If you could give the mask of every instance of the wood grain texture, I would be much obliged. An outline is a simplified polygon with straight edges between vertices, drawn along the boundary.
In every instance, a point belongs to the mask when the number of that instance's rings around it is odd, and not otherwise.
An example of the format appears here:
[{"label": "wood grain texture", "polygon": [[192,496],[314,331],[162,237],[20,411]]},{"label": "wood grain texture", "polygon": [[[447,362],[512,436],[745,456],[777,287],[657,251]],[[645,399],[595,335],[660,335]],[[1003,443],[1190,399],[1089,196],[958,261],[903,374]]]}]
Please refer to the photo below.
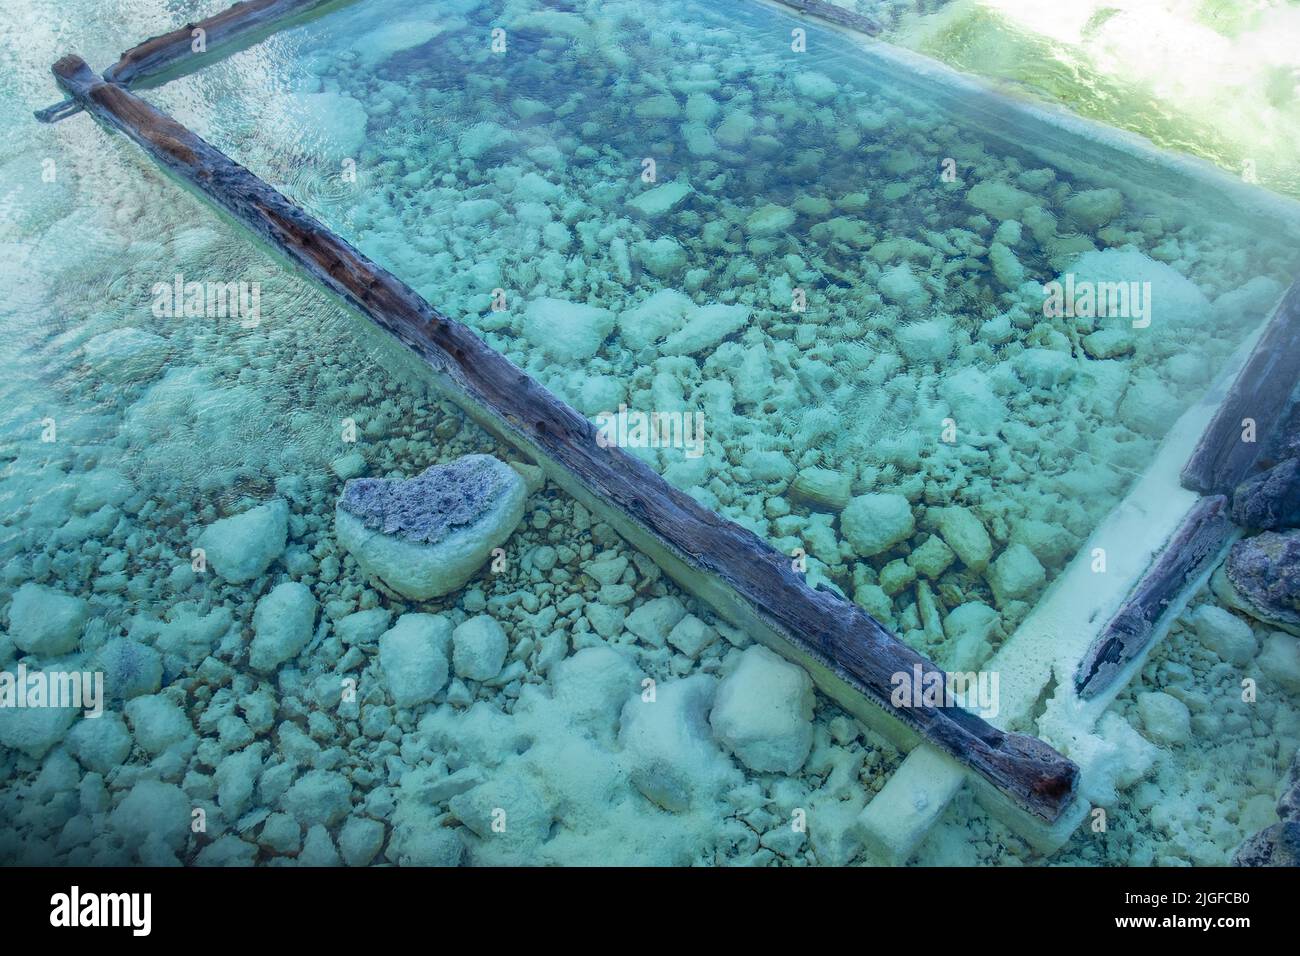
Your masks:
[{"label": "wood grain texture", "polygon": [[[1298,281],[1288,290],[1182,472],[1181,483],[1190,490],[1209,495],[1231,495],[1238,485],[1260,470],[1260,456],[1270,437],[1287,417],[1292,395],[1300,379],[1300,285]],[[1243,441],[1244,422],[1248,419],[1254,422],[1254,442]]]},{"label": "wood grain texture", "polygon": [[1103,629],[1081,662],[1076,675],[1076,691],[1085,699],[1093,698],[1112,684],[1125,667],[1145,650],[1172,613],[1185,603],[1190,591],[1216,564],[1238,533],[1228,513],[1228,499],[1222,495],[1202,498],[1191,508],[1154,565],[1144,574],[1124,604]]},{"label": "wood grain texture", "polygon": [[[231,45],[253,42],[297,19],[322,12],[341,0],[242,0],[224,11],[151,38],[122,53],[119,60],[103,72],[104,79],[129,86],[139,85],[141,81],[172,69],[181,61],[194,58],[197,66],[218,54],[229,55]],[[192,50],[195,29],[204,30],[206,51],[198,54]]]},{"label": "wood grain texture", "polygon": [[[195,70],[256,43],[278,30],[352,1],[348,0],[242,0],[222,12],[151,38],[122,53],[120,59],[104,73],[105,79],[130,87],[145,86]],[[81,105],[73,98],[33,112],[36,118],[45,123],[54,123],[74,115],[81,110]],[[195,52],[192,46],[197,28],[204,31],[204,52]]]},{"label": "wood grain texture", "polygon": [[813,17],[874,36],[879,35],[884,31],[879,21],[823,0],[773,0],[781,5]]},{"label": "wood grain texture", "polygon": [[786,643],[790,657],[804,656],[861,695],[920,738],[929,741],[987,780],[997,791],[1040,820],[1054,822],[1074,800],[1079,768],[1033,736],[1002,731],[975,715],[951,706],[893,707],[894,675],[937,669],[855,605],[833,592],[810,588],[788,558],[745,529],[698,505],[637,459],[614,447],[601,448],[591,423],[478,338],[467,326],[441,315],[406,284],[378,266],[236,162],[119,85],[102,81],[77,57],[69,55],[53,66],[59,85],[102,123],[129,136],[163,167],[196,190],[431,365],[467,409],[487,410],[495,432],[533,455],[563,487],[577,489],[617,517],[616,527],[628,527],[670,559],[673,574],[688,590],[704,596],[706,582],[720,582],[726,597],[714,606],[740,604]]}]

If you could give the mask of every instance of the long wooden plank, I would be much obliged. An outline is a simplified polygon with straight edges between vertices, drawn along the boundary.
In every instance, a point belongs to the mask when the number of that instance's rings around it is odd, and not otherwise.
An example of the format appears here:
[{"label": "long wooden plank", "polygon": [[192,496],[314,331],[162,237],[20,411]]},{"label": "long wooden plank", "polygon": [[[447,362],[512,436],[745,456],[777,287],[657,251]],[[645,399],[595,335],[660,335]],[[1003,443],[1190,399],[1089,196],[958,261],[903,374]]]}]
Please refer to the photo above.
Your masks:
[{"label": "long wooden plank", "polygon": [[1160,556],[1139,582],[1131,595],[1098,636],[1081,662],[1075,677],[1076,690],[1081,698],[1090,699],[1105,690],[1152,641],[1160,629],[1186,601],[1191,591],[1212,569],[1239,532],[1228,515],[1228,499],[1223,496],[1201,498],[1190,510]]},{"label": "long wooden plank", "polygon": [[[274,32],[287,26],[324,13],[351,0],[242,0],[214,15],[150,38],[122,53],[120,59],[103,74],[107,80],[138,88],[193,71],[255,44]],[[80,111],[80,106],[73,98],[35,112],[36,118],[47,123],[57,122]],[[201,31],[202,43],[196,45],[197,31]]]},{"label": "long wooden plank", "polygon": [[880,35],[883,31],[882,25],[875,19],[823,0],[775,0],[776,3],[813,17],[874,36]]},{"label": "long wooden plank", "polygon": [[1208,495],[1228,495],[1255,470],[1265,444],[1288,413],[1291,395],[1300,381],[1300,282],[1296,282],[1287,292],[1183,471],[1182,483],[1186,488]]},{"label": "long wooden plank", "polygon": [[[225,56],[237,49],[252,44],[290,23],[320,13],[339,4],[342,0],[241,0],[220,13],[148,39],[123,53],[118,61],[104,72],[105,80],[135,87],[174,68],[179,62],[189,60],[196,69],[219,54]],[[203,30],[206,49],[196,52],[193,48],[195,30]]]},{"label": "long wooden plank", "polygon": [[244,168],[183,126],[117,84],[104,82],[77,56],[67,56],[53,66],[59,85],[102,123],[129,136],[161,166],[192,187],[426,361],[449,384],[454,396],[477,417],[486,416],[499,435],[533,455],[562,487],[576,489],[616,517],[615,528],[635,531],[633,544],[648,543],[682,585],[744,623],[759,622],[791,657],[814,662],[811,671],[825,688],[851,687],[920,739],[929,741],[987,780],[993,788],[1039,819],[1054,822],[1074,800],[1079,768],[1035,737],[1002,731],[959,707],[936,705],[895,706],[891,701],[896,675],[943,675],[854,604],[829,591],[811,589],[789,560],[751,532],[706,509],[671,486],[646,465],[616,447],[601,448],[592,424],[483,342],[467,327],[440,314],[403,282],[382,269]]}]

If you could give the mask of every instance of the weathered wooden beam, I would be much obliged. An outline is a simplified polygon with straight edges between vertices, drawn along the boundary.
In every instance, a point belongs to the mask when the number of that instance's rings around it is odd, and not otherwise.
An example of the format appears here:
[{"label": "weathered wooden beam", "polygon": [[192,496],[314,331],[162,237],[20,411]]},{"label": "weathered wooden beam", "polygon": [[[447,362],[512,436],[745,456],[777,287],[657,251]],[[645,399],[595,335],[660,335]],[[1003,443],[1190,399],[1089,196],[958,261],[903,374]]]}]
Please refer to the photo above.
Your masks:
[{"label": "weathered wooden beam", "polygon": [[[122,53],[119,61],[103,73],[105,79],[135,88],[148,86],[200,68],[255,44],[277,30],[328,11],[352,0],[242,0],[222,12],[151,38]],[[48,123],[57,122],[79,112],[81,107],[75,100],[67,100],[35,112],[36,119]]]},{"label": "weathered wooden beam", "polygon": [[1238,485],[1250,477],[1257,466],[1264,445],[1288,413],[1292,395],[1300,379],[1300,282],[1296,282],[1287,292],[1182,472],[1181,481],[1184,487],[1208,495],[1231,495]]},{"label": "weathered wooden beam", "polygon": [[822,0],[774,0],[774,2],[807,15],[873,36],[878,36],[884,31],[879,21],[848,9]]},{"label": "weathered wooden beam", "polygon": [[645,464],[615,447],[601,448],[593,425],[480,339],[467,327],[440,314],[402,281],[381,268],[240,165],[171,118],[116,84],[103,81],[77,56],[67,56],[53,66],[60,86],[102,123],[131,137],[162,167],[193,188],[428,363],[454,399],[503,438],[533,456],[562,488],[599,507],[599,513],[636,546],[648,550],[680,583],[744,626],[751,626],[779,649],[807,666],[820,685],[853,709],[866,699],[911,739],[928,741],[958,760],[1015,804],[1041,820],[1055,821],[1074,800],[1079,768],[1049,746],[1029,735],[1005,732],[953,705],[894,706],[895,675],[943,675],[859,608],[833,592],[810,588],[788,558],[747,530],[707,509],[671,486]]},{"label": "weathered wooden beam", "polygon": [[[273,32],[339,5],[346,0],[241,0],[220,13],[151,38],[122,53],[119,61],[103,72],[104,79],[133,87],[138,87],[167,73],[184,61],[194,70],[221,56],[226,56],[261,40]],[[203,30],[204,49],[197,52],[193,49],[196,33]]]},{"label": "weathered wooden beam", "polygon": [[1138,657],[1184,605],[1195,589],[1214,568],[1225,551],[1240,533],[1228,514],[1228,499],[1221,495],[1199,499],[1192,507],[1156,562],[1141,579],[1120,609],[1105,626],[1081,661],[1075,676],[1076,691],[1083,699],[1091,699],[1111,685],[1130,663]]}]

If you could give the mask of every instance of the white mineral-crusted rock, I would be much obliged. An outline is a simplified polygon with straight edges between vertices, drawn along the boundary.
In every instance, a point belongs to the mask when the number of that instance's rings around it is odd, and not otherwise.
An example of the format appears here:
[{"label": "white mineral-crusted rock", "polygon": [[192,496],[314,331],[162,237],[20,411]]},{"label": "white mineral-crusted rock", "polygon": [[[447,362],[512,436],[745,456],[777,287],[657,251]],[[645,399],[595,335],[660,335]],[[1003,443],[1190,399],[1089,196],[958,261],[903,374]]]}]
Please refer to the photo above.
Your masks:
[{"label": "white mineral-crusted rock", "polygon": [[967,202],[976,208],[998,220],[1019,220],[1021,214],[1026,208],[1036,205],[1039,201],[1036,197],[1017,188],[1001,182],[987,181],[975,185],[967,195]]},{"label": "white mineral-crusted rock", "polygon": [[657,685],[652,699],[645,693],[634,694],[622,710],[618,740],[623,749],[633,783],[647,799],[667,810],[681,812],[714,798],[726,787],[739,781],[739,773],[713,740],[707,717],[716,689],[716,681],[703,673],[665,682]]},{"label": "white mineral-crusted rock", "polygon": [[485,121],[466,128],[459,136],[457,142],[458,152],[468,160],[476,161],[503,148],[513,145],[515,141],[514,134],[497,124]]},{"label": "white mineral-crusted rock", "polygon": [[759,772],[796,773],[804,763],[812,746],[814,694],[811,680],[803,669],[759,645],[754,645],[742,652],[739,665],[719,685],[710,718],[714,736],[750,769]]},{"label": "white mineral-crusted rock", "polygon": [[157,694],[133,698],[125,707],[125,714],[131,728],[135,742],[147,753],[153,755],[160,754],[170,746],[189,737],[193,731],[190,720],[179,704],[166,695]]},{"label": "white mineral-crusted rock", "polygon": [[167,341],[158,335],[135,328],[118,328],[96,335],[84,344],[85,359],[99,379],[117,384],[145,381],[153,377],[167,360],[169,349]]},{"label": "white mineral-crusted rock", "polygon": [[485,614],[473,617],[456,627],[452,633],[453,663],[457,676],[471,680],[484,681],[496,676],[502,668],[509,646],[507,636],[499,623],[491,616]]},{"label": "white mineral-crusted rock", "polygon": [[351,784],[343,774],[334,771],[311,770],[295,781],[281,799],[282,808],[305,826],[320,824],[330,827],[344,819],[351,811]]},{"label": "white mineral-crusted rock", "polygon": [[826,103],[834,98],[838,89],[834,80],[822,73],[811,71],[802,71],[794,76],[792,82],[795,89],[799,94],[819,103]]},{"label": "white mineral-crusted rock", "polygon": [[218,574],[232,583],[247,582],[261,575],[284,551],[288,532],[288,504],[282,499],[275,499],[236,515],[213,522],[199,536],[195,544],[204,551],[207,561]]},{"label": "white mineral-crusted rock", "polygon": [[80,719],[71,729],[65,739],[66,749],[89,771],[106,774],[126,761],[132,747],[132,738],[120,714],[109,710],[97,717]]},{"label": "white mineral-crusted rock", "polygon": [[557,362],[577,362],[594,356],[615,326],[615,315],[607,309],[550,297],[545,297],[532,300],[525,309],[523,321],[523,333],[531,343]]},{"label": "white mineral-crusted rock", "polygon": [[139,846],[151,837],[158,839],[174,852],[179,851],[190,837],[192,802],[178,786],[158,781],[145,779],[137,782],[108,816],[108,827],[129,847]]},{"label": "white mineral-crusted rock", "polygon": [[681,205],[692,192],[691,188],[686,182],[672,181],[657,186],[639,194],[627,202],[628,207],[645,218],[654,219],[669,213]]},{"label": "white mineral-crusted rock", "polygon": [[[662,289],[655,292],[634,307],[626,310],[618,317],[619,337],[628,348],[639,350],[654,344],[679,328],[685,323],[686,317],[694,313],[698,308],[689,297],[673,289]],[[614,408],[613,404],[605,408]]]},{"label": "white mineral-crusted rock", "polygon": [[75,708],[31,707],[0,707],[0,745],[18,751],[34,759],[39,759],[64,738],[69,728],[83,712]]},{"label": "white mineral-crusted rock", "polygon": [[1226,609],[1212,604],[1207,604],[1199,608],[1191,620],[1198,637],[1204,646],[1225,662],[1239,666],[1249,663],[1258,651],[1258,643],[1249,624]]},{"label": "white mineral-crusted rock", "polygon": [[606,645],[582,649],[555,665],[552,671],[553,698],[571,720],[603,739],[613,739],[620,709],[630,697],[641,692],[641,674],[628,652]]},{"label": "white mineral-crusted rock", "polygon": [[911,505],[904,496],[892,493],[869,493],[852,498],[841,514],[841,531],[846,541],[860,557],[871,557],[910,537],[915,527]]},{"label": "white mineral-crusted rock", "polygon": [[285,582],[278,585],[258,601],[253,617],[254,636],[249,650],[249,665],[255,670],[269,672],[298,655],[311,639],[318,605],[309,588],[299,582]]},{"label": "white mineral-crusted rock", "polygon": [[488,558],[492,550],[506,541],[523,516],[526,486],[519,474],[505,463],[488,455],[468,455],[446,465],[434,466],[412,479],[358,479],[347,483],[336,510],[336,533],[340,543],[356,560],[363,572],[403,597],[420,601],[452,592],[465,584]]},{"label": "white mineral-crusted rock", "polygon": [[1112,188],[1082,191],[1066,200],[1062,207],[1069,218],[1086,231],[1094,231],[1115,219],[1123,210],[1123,196],[1120,191]]},{"label": "white mineral-crusted rock", "polygon": [[690,658],[698,658],[703,651],[716,641],[718,635],[715,629],[693,615],[687,614],[672,628],[667,637],[668,642]]},{"label": "white mineral-crusted rock", "polygon": [[661,279],[670,279],[683,269],[687,260],[686,252],[679,242],[669,236],[662,236],[653,240],[646,239],[636,242],[633,249],[637,259],[646,270]]},{"label": "white mineral-crusted rock", "polygon": [[454,25],[462,24],[457,18],[448,18],[449,23],[441,23],[431,20],[412,18],[403,18],[384,23],[368,32],[356,42],[354,48],[361,57],[360,61],[367,70],[371,70],[400,52],[423,45]]},{"label": "white mineral-crusted rock", "polygon": [[53,588],[29,582],[21,586],[14,594],[9,613],[9,633],[19,650],[43,657],[69,653],[78,646],[88,615],[88,605],[84,599]]},{"label": "white mineral-crusted rock", "polygon": [[432,700],[448,681],[448,646],[452,633],[452,625],[444,616],[430,614],[407,613],[379,638],[379,661],[390,696],[399,707],[414,707]]},{"label": "white mineral-crusted rock", "polygon": [[1148,737],[1155,743],[1167,746],[1184,743],[1189,739],[1191,734],[1190,715],[1188,708],[1183,702],[1166,693],[1157,691],[1137,694],[1137,708]]},{"label": "white mineral-crusted rock", "polygon": [[160,689],[163,671],[161,656],[154,648],[128,637],[115,637],[106,642],[96,654],[96,667],[104,676],[104,693],[109,700],[127,700],[143,695],[152,694]]},{"label": "white mineral-crusted rock", "polygon": [[692,355],[713,349],[724,339],[745,327],[749,323],[750,311],[747,306],[715,304],[701,307],[689,315],[684,326],[667,336],[660,348],[662,355]]},{"label": "white mineral-crusted rock", "polygon": [[551,802],[533,780],[513,775],[492,776],[474,788],[452,797],[447,803],[451,812],[482,841],[482,863],[524,865],[536,862],[538,852],[549,837],[555,816]]},{"label": "white mineral-crusted rock", "polygon": [[385,832],[383,822],[353,815],[348,817],[339,834],[339,852],[344,862],[349,866],[366,866],[375,858],[383,847]]},{"label": "white mineral-crusted rock", "polygon": [[1000,617],[995,610],[977,601],[971,601],[960,605],[952,610],[944,620],[942,629],[947,639],[937,662],[947,670],[957,672],[966,672],[977,669],[992,652],[991,636]]},{"label": "white mineral-crusted rock", "polygon": [[878,282],[879,291],[886,300],[902,307],[909,312],[921,312],[929,305],[931,296],[928,291],[907,264],[901,264],[883,272]]},{"label": "white mineral-crusted rock", "polygon": [[341,862],[328,831],[324,825],[316,824],[310,826],[304,839],[302,848],[297,857],[298,866],[317,867],[337,867]]},{"label": "white mineral-crusted rock", "polygon": [[747,217],[745,225],[746,234],[753,237],[767,237],[781,235],[795,223],[796,215],[793,210],[776,204],[768,203],[758,208]]},{"label": "white mineral-crusted rock", "polygon": [[986,572],[986,578],[1000,606],[1011,600],[1027,597],[1045,581],[1045,571],[1031,549],[1019,544],[1012,544],[1002,552]]},{"label": "white mineral-crusted rock", "polygon": [[686,609],[676,597],[667,596],[653,599],[644,603],[627,616],[626,623],[627,629],[647,643],[657,648],[665,645],[669,633],[686,614]]},{"label": "white mineral-crusted rock", "polygon": [[984,572],[992,555],[992,543],[989,535],[983,524],[975,514],[960,506],[951,506],[941,509],[937,521],[939,533],[945,542],[965,565],[978,572]]},{"label": "white mineral-crusted rock", "polygon": [[1288,633],[1274,632],[1265,639],[1258,658],[1258,664],[1265,677],[1291,693],[1300,692],[1300,638]]}]

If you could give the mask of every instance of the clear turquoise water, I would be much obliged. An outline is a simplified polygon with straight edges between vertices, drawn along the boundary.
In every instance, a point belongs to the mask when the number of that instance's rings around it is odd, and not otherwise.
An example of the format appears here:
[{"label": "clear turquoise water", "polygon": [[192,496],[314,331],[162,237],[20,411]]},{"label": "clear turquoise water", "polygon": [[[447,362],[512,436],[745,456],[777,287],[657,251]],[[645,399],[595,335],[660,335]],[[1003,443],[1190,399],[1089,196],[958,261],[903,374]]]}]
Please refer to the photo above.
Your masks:
[{"label": "clear turquoise water", "polygon": [[[638,4],[609,4],[539,22],[536,4],[360,3],[146,95],[298,201],[589,415],[618,405],[705,414],[707,454],[645,453],[670,480],[784,548],[809,551],[815,574],[872,601],[883,570],[929,540],[933,507],[965,505],[987,526],[997,549],[1027,541],[1049,580],[1152,457],[1165,426],[1204,389],[1294,269],[1297,253],[1281,227],[1203,196],[1166,195],[1127,165],[1092,181],[1071,170],[1083,144],[1036,126],[981,130],[974,100],[940,98],[861,59],[849,42],[809,26],[809,53],[790,51],[790,20],[753,5],[660,4],[651,23]],[[553,708],[542,644],[559,631],[566,654],[609,643],[658,680],[730,673],[735,650],[721,638],[696,661],[623,632],[603,639],[583,608],[600,602],[583,569],[608,550],[631,553],[552,488],[536,495],[509,551],[516,574],[430,604],[395,602],[368,584],[334,542],[331,512],[342,482],[332,463],[360,449],[368,475],[407,474],[473,450],[509,455],[434,396],[418,367],[158,173],[131,144],[79,118],[45,129],[26,112],[54,99],[47,65],[70,48],[101,68],[162,22],[212,11],[64,6],[53,30],[44,3],[9,11],[0,154],[5,336],[0,346],[0,598],[33,581],[87,600],[91,618],[74,653],[53,663],[93,666],[106,643],[122,635],[160,652],[162,692],[190,721],[186,734],[151,753],[133,717],[129,756],[97,771],[62,738],[36,756],[0,748],[0,860],[106,863],[260,861],[307,859],[266,832],[269,815],[285,813],[282,790],[313,767],[345,778],[353,815],[383,823],[383,859],[425,862],[411,834],[452,832],[471,863],[502,859],[427,783],[467,767],[496,782],[526,780],[547,821],[535,843],[507,848],[535,862],[834,862],[837,820],[881,786],[900,755],[817,697],[814,754],[798,775],[755,773],[733,763],[716,790],[685,814],[650,806],[632,786],[613,723],[588,732]],[[997,226],[966,200],[971,187],[1000,180],[1030,191],[1061,226],[1040,241],[1027,226],[1015,252],[1031,284],[1055,279],[1087,244],[1135,248],[1135,281],[1151,272],[1192,312],[1168,316],[1113,362],[1090,357],[1080,328],[1036,314],[1041,304],[993,275],[987,251]],[[437,611],[457,622],[483,608],[505,622],[524,677],[449,705],[445,691],[425,715],[392,708],[370,647],[357,711],[339,711],[327,692],[347,654],[334,625],[354,610]],[[1190,840],[1187,821],[1152,827],[1150,780],[1138,785],[1124,838],[1068,850],[1084,863],[1198,859],[1228,852],[1260,814],[1237,812],[1275,782],[1296,715],[1276,708],[1263,734],[1232,720],[1206,736],[1219,751],[1179,750],[1158,781],[1163,793],[1180,773],[1231,818],[1230,828]],[[846,542],[836,512],[812,510],[758,464],[775,455],[791,468],[826,467],[848,477],[852,493],[904,493],[916,531],[865,559]],[[241,586],[188,574],[190,547],[207,524],[275,496],[290,502],[289,546],[265,574]],[[308,586],[321,607],[312,645],[271,680],[250,671],[245,660],[256,600],[288,579]],[[698,353],[667,356],[628,313],[663,289],[699,304],[746,306],[746,325]],[[153,315],[151,287],[179,273],[194,281],[261,283],[261,325]],[[617,322],[589,355],[548,358],[551,330],[526,323],[526,303],[543,296],[607,309]],[[930,862],[996,862],[1030,857],[1016,840],[963,804],[923,853]],[[941,613],[971,602],[995,609],[991,651],[1038,596],[999,601],[984,578],[956,561],[929,585]],[[872,608],[912,644],[941,659],[952,635],[926,627],[911,583]],[[1073,194],[1098,186],[1124,193],[1112,231],[1080,230],[1063,212]],[[683,180],[694,192],[673,211],[649,220],[634,209],[646,157],[655,159],[657,184]],[[140,802],[161,821],[205,807],[212,833],[146,842],[134,815]],[[798,805],[813,805],[811,842],[780,856],[756,844]],[[1167,686],[1208,666],[1178,636],[1143,685]],[[907,259],[930,301],[909,309],[881,297],[882,273]],[[96,356],[95,338],[129,328],[159,337],[128,366]],[[749,217],[770,203],[796,212],[788,227],[760,236]],[[292,814],[301,840],[319,823],[337,845],[341,822],[310,807]],[[674,241],[680,260],[656,274],[638,242]],[[1215,763],[1265,768],[1213,788],[1198,776]],[[510,754],[488,712],[503,714],[530,746]],[[1029,348],[1061,355],[1057,373],[1025,372]],[[638,598],[677,591],[634,566]],[[542,546],[561,550],[559,567],[541,572],[530,557]],[[258,783],[243,803],[221,782],[241,774]],[[339,441],[347,418],[360,425],[359,446]],[[491,52],[491,27],[506,29],[506,53]],[[25,658],[0,637],[0,666]],[[788,308],[795,286],[807,292],[807,313]],[[487,122],[499,143],[474,156]],[[951,155],[960,181],[938,176]],[[959,440],[939,440],[950,416]]]}]

